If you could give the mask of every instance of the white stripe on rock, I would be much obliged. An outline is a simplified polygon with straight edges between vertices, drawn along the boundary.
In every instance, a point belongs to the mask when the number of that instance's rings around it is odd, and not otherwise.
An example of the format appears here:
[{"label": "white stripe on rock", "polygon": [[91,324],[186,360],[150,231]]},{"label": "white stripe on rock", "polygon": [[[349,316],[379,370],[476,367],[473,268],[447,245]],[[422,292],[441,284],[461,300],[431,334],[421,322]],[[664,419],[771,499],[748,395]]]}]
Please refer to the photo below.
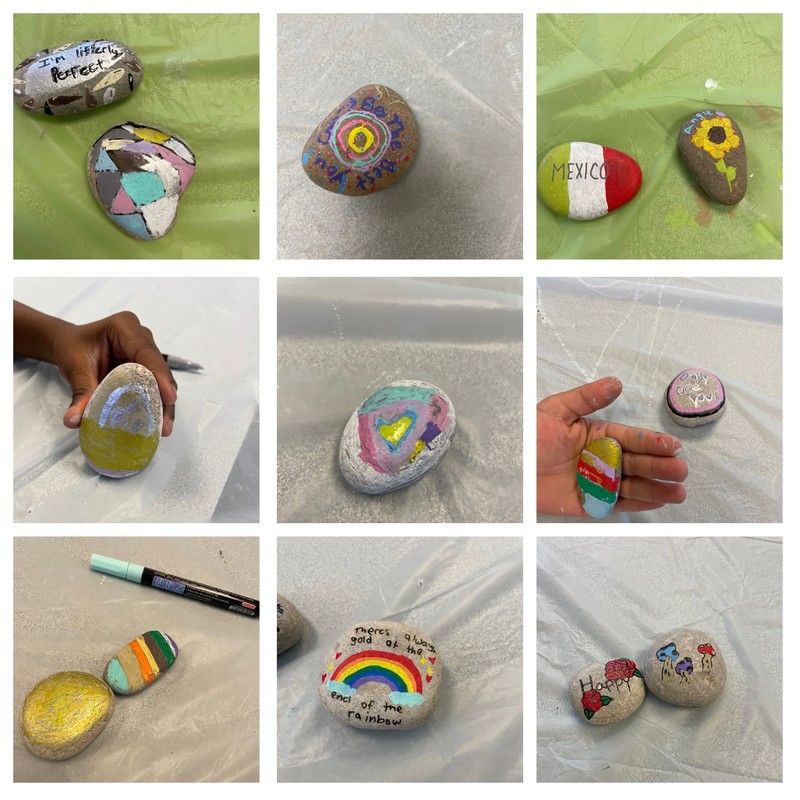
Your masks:
[{"label": "white stripe on rock", "polygon": [[[572,142],[570,148],[570,162],[573,166],[572,170],[573,178],[568,181],[569,203],[569,218],[587,220],[602,216],[608,213],[605,188],[605,178],[593,178],[589,176],[592,163],[603,165],[603,148],[599,145],[583,142]],[[597,177],[599,169],[595,168],[593,172]],[[573,177],[580,171],[581,177]]]}]

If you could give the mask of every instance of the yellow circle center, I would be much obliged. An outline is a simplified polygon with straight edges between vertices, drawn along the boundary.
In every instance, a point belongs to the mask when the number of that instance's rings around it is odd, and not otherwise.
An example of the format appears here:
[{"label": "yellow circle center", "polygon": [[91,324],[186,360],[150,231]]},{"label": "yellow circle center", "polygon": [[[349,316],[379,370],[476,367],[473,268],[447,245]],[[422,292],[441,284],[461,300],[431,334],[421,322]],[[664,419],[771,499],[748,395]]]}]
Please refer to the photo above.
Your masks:
[{"label": "yellow circle center", "polygon": [[[369,149],[375,141],[375,137],[371,131],[365,125],[358,125],[351,130],[348,136],[348,144],[352,150],[359,154],[363,153]],[[360,132],[364,137],[364,143],[361,147],[357,142],[357,137]]]}]

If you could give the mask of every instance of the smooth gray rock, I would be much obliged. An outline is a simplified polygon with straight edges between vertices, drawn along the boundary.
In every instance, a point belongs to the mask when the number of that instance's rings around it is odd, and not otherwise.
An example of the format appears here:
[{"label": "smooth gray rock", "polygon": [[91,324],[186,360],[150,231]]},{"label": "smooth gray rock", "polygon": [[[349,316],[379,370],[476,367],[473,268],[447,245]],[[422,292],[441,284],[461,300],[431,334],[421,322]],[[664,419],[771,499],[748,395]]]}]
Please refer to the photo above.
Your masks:
[{"label": "smooth gray rock", "polygon": [[277,654],[282,653],[291,647],[301,638],[303,630],[303,619],[296,607],[282,595],[277,594]]},{"label": "smooth gray rock", "polygon": [[637,711],[645,697],[645,681],[636,663],[629,659],[619,658],[608,661],[594,663],[578,671],[572,680],[569,689],[570,700],[576,712],[583,720],[595,725],[606,725],[622,721]]}]

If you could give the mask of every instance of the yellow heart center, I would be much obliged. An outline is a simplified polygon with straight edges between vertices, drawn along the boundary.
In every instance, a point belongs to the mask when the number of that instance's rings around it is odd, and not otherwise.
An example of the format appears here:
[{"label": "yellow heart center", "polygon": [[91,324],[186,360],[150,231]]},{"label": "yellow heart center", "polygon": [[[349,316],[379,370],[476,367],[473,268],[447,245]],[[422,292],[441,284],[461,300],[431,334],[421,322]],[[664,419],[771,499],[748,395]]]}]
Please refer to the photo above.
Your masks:
[{"label": "yellow heart center", "polygon": [[394,422],[389,424],[383,424],[379,426],[379,430],[380,434],[386,441],[395,446],[401,441],[413,422],[411,418],[407,416],[403,416]]}]

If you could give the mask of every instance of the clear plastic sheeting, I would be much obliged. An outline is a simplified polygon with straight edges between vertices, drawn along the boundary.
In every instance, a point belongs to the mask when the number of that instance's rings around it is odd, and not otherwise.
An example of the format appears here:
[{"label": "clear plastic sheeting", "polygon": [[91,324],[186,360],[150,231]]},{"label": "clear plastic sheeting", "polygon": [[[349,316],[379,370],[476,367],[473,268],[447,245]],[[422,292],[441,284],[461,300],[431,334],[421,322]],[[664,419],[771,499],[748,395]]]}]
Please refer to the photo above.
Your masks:
[{"label": "clear plastic sheeting", "polygon": [[[522,281],[518,279],[279,279],[278,290],[278,520],[282,522],[521,522],[522,514]],[[370,394],[392,381],[419,380],[441,388],[453,401],[458,423],[448,452],[436,468],[409,487],[382,495],[366,495],[348,486],[338,467],[339,442],[349,417]]]},{"label": "clear plastic sheeting", "polygon": [[[339,14],[305,15],[278,15],[278,154],[277,187],[278,254],[280,258],[522,258],[522,158],[523,144],[522,15],[480,14]],[[395,185],[368,197],[343,197],[316,187],[302,169],[301,157],[305,143],[318,124],[354,90],[371,83],[385,84],[401,95],[415,113],[420,146],[409,172]]]},{"label": "clear plastic sheeting", "polygon": [[[539,537],[537,544],[537,782],[762,782],[782,780],[782,539],[773,538],[599,538]],[[641,663],[654,638],[677,628],[695,628],[715,638],[726,662],[727,678],[722,694],[706,707],[690,708],[667,704],[648,692],[641,707],[624,721],[606,726],[592,726],[576,714],[570,702],[568,688],[573,675],[588,664],[620,657]]]},{"label": "clear plastic sheeting", "polygon": [[[278,780],[301,782],[519,782],[523,775],[522,735],[523,731],[523,550],[521,538],[317,538],[283,537],[278,539],[278,591],[294,604],[305,620],[302,640],[278,657],[277,709]],[[354,728],[332,717],[319,698],[320,674],[332,643],[350,626],[367,620],[392,620],[413,626],[429,637],[439,652],[445,669],[436,708],[426,723],[410,731],[371,731]]]},{"label": "clear plastic sheeting", "polygon": [[[777,522],[782,520],[782,281],[778,278],[569,279],[548,278],[539,280],[537,298],[537,400],[607,376],[616,376],[623,382],[622,396],[592,417],[673,434],[683,443],[681,457],[689,464],[685,503],[647,512],[613,514],[605,520],[581,519],[585,522]],[[726,410],[718,421],[694,428],[680,426],[669,415],[663,398],[668,385],[681,371],[692,367],[708,369],[720,378],[726,390]],[[539,515],[539,521],[570,521],[574,519]]]},{"label": "clear plastic sheeting", "polygon": [[203,372],[173,371],[179,387],[173,434],[162,440],[152,462],[138,475],[122,479],[103,477],[86,464],[78,442],[78,431],[65,428],[62,420],[71,398],[71,390],[54,365],[20,358],[14,360],[14,520],[42,522],[196,522],[221,521],[253,522],[258,520],[258,336],[258,280],[241,278],[227,279],[93,279],[47,278],[15,280],[15,299],[38,310],[77,324],[90,323],[123,310],[133,311],[152,332],[161,352],[202,364]]},{"label": "clear plastic sheeting", "polygon": [[[93,553],[120,559],[259,599],[259,545],[257,537],[199,538],[141,537],[84,538],[76,537],[32,537],[14,539],[14,666],[13,707],[14,781],[59,783],[116,782],[254,782],[259,780],[259,621],[173,594],[90,570],[89,561]],[[48,761],[32,754],[22,740],[20,717],[25,697],[40,680],[61,671],[87,672],[101,679],[107,663],[131,640],[150,630],[161,630],[175,641],[180,651],[173,665],[157,680],[135,695],[115,697],[115,710],[104,731],[80,753],[65,761]]]}]

